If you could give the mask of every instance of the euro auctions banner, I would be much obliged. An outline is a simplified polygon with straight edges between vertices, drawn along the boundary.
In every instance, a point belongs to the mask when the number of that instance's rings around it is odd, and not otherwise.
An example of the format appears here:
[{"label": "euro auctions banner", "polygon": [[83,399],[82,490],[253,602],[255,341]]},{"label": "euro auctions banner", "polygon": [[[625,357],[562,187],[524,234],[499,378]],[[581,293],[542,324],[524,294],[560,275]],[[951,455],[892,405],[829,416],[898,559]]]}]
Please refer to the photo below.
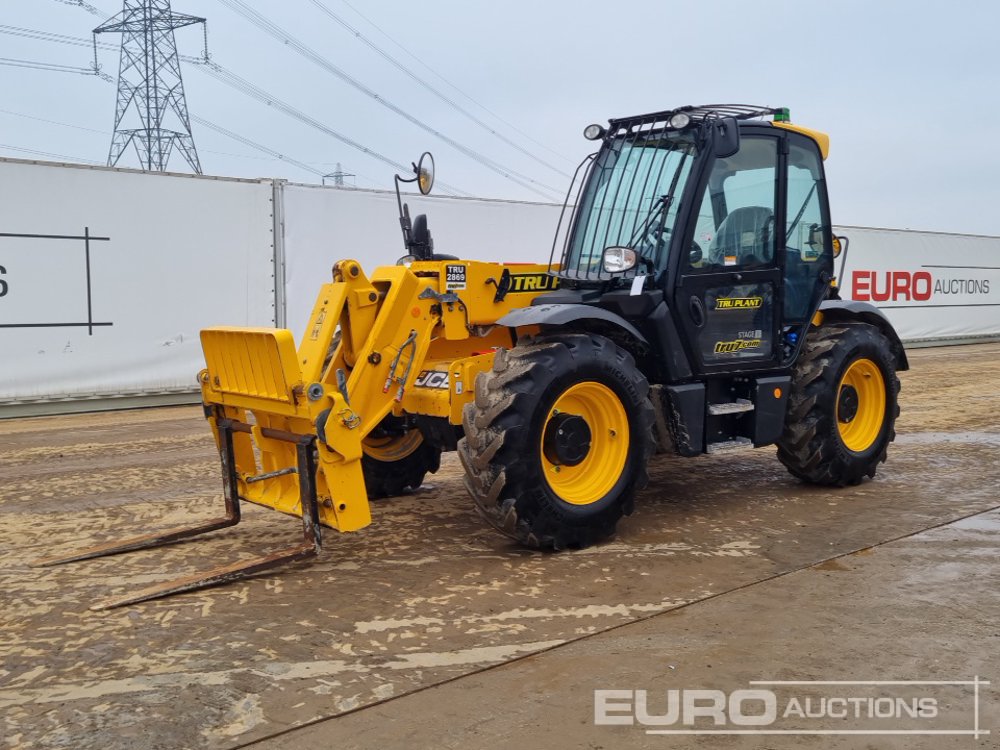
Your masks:
[{"label": "euro auctions banner", "polygon": [[904,341],[920,341],[969,337],[1000,336],[1000,237],[995,237],[867,228],[843,226],[835,228],[835,233],[850,238],[844,274],[840,282],[842,297],[874,304],[886,313]]}]

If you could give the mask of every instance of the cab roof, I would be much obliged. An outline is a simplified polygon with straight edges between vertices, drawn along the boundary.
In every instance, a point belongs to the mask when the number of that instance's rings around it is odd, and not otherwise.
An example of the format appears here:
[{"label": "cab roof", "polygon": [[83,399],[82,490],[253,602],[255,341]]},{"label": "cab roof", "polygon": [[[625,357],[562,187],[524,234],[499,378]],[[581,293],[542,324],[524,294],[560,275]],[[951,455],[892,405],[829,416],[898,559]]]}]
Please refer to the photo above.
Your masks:
[{"label": "cab roof", "polygon": [[814,140],[817,144],[824,160],[828,157],[830,140],[826,133],[791,123],[788,108],[775,108],[755,105],[737,104],[709,104],[705,105],[687,105],[668,110],[609,120],[609,135],[623,127],[630,127],[638,123],[647,124],[662,122],[666,125],[674,115],[686,114],[693,123],[713,119],[732,118],[739,121],[752,120],[769,116],[774,118],[769,124],[799,133]]}]

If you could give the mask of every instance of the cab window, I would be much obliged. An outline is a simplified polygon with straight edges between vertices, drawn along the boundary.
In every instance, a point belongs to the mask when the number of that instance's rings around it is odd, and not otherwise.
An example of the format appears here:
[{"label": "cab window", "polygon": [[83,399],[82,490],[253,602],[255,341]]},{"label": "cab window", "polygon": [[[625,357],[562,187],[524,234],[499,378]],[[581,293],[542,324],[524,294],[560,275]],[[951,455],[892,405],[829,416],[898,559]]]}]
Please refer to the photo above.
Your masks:
[{"label": "cab window", "polygon": [[809,316],[812,300],[819,274],[830,265],[831,254],[829,221],[826,216],[825,185],[820,157],[815,146],[796,138],[790,140],[788,160],[785,281],[784,317],[786,322],[801,322]]},{"label": "cab window", "polygon": [[759,268],[773,265],[777,244],[775,221],[778,154],[777,138],[745,136],[742,140],[740,149],[733,157],[717,159],[712,169],[698,215],[690,261],[691,270],[722,271]]}]

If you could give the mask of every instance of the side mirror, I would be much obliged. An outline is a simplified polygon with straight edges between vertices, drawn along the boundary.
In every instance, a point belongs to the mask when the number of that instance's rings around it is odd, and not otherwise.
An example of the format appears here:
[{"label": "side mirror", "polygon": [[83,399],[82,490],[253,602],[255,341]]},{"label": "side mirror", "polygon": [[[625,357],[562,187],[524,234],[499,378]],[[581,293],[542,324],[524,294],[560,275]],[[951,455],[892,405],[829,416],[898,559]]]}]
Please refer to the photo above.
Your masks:
[{"label": "side mirror", "polygon": [[435,174],[435,166],[433,157],[430,152],[424,152],[415,168],[417,176],[418,189],[422,195],[429,195],[433,186]]},{"label": "side mirror", "polygon": [[[819,225],[814,223],[810,227],[807,240],[800,249],[800,256],[803,261],[808,262],[813,262],[817,260],[822,256],[824,249],[824,229]],[[839,254],[837,238],[834,238],[834,257]]]},{"label": "side mirror", "polygon": [[703,252],[700,246],[694,244],[690,250],[689,255],[689,261],[690,265],[695,265],[703,260]]},{"label": "side mirror", "polygon": [[417,182],[419,192],[423,195],[428,195],[433,187],[435,170],[433,156],[428,152],[424,152],[421,156],[419,162],[413,165],[414,177],[404,178],[395,174],[395,189],[399,214],[399,220],[403,236],[404,245],[408,252],[421,256],[421,251],[413,253],[413,248],[427,248],[426,253],[428,257],[432,253],[433,245],[426,226],[426,216],[418,216],[417,221],[423,221],[422,232],[418,240],[415,236],[415,227],[411,228],[411,224],[407,205],[402,203],[399,184]]},{"label": "side mirror", "polygon": [[735,118],[724,118],[712,121],[712,137],[714,154],[720,158],[727,158],[737,153],[740,147],[740,136],[738,123]]},{"label": "side mirror", "polygon": [[834,257],[841,257],[840,267],[836,279],[837,283],[843,278],[847,257],[847,251],[849,242],[847,236],[833,236],[833,251]]}]

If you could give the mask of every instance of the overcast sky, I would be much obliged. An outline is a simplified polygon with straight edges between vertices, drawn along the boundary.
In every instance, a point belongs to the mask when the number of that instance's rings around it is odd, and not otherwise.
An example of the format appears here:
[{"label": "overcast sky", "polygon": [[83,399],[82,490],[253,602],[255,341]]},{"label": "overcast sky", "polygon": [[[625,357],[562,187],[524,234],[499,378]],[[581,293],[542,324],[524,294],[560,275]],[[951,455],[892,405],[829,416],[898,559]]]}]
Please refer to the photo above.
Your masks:
[{"label": "overcast sky", "polygon": [[[426,149],[435,153],[439,181],[478,196],[544,201],[536,191],[561,196],[577,163],[591,149],[580,133],[587,123],[682,105],[727,102],[790,107],[793,121],[828,132],[832,142],[827,168],[835,223],[1000,235],[1000,96],[1000,65],[996,37],[1000,22],[1000,4],[993,2],[775,2],[596,2],[581,0],[477,2],[473,0],[321,0],[326,8],[501,135],[533,154],[522,154],[417,83],[317,8],[314,0],[244,1],[299,41],[432,130],[533,181],[515,184],[386,108],[251,24],[224,0],[175,0],[173,10],[207,17],[212,59],[342,134],[395,161],[409,163]],[[107,156],[115,104],[115,86],[92,76],[0,66],[0,155],[34,158],[20,148],[103,162]],[[191,113],[326,173],[339,161],[358,187],[391,188],[393,168],[224,85],[193,65],[183,66],[187,100]],[[195,138],[205,174],[318,181],[315,175],[194,123]],[[102,19],[60,0],[0,0],[0,24],[86,38]],[[0,57],[85,67],[92,56],[88,49],[0,33]],[[176,32],[181,54],[198,55],[203,42],[199,27]],[[108,17],[121,10],[121,0],[91,0]],[[117,77],[117,54],[101,51],[103,71]],[[176,154],[170,168],[182,171],[187,167]]]}]

